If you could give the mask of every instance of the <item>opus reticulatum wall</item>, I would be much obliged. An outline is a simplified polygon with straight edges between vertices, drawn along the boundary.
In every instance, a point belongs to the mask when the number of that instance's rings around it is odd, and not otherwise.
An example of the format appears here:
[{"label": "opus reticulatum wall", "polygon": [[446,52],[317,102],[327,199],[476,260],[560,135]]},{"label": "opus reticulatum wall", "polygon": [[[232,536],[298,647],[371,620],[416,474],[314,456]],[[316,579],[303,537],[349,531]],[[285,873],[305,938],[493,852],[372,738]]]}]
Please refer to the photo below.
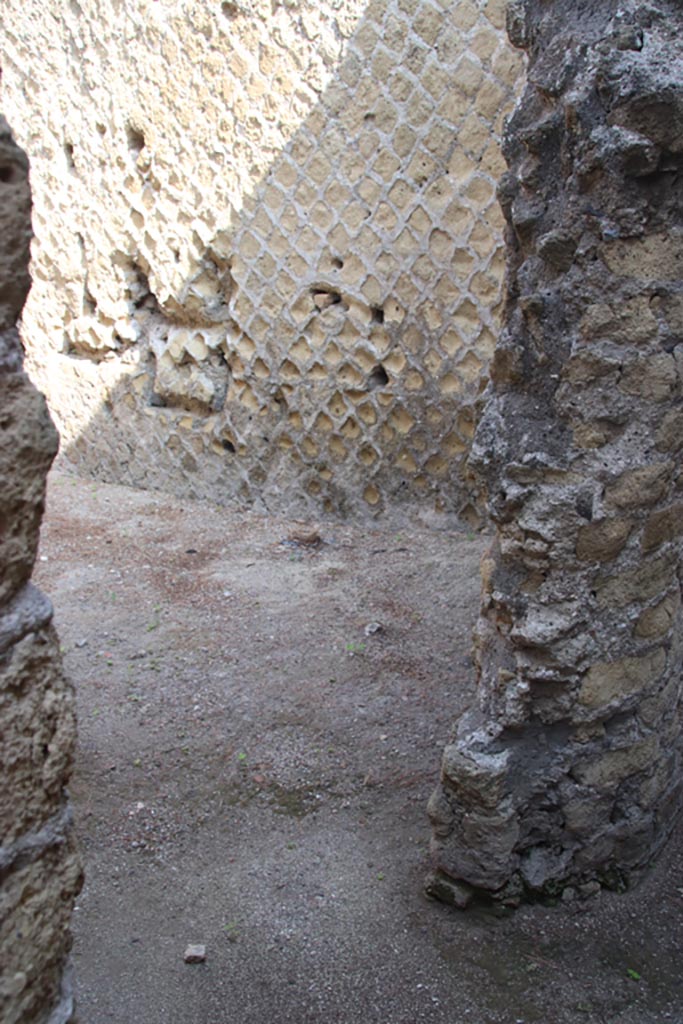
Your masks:
[{"label": "opus reticulatum wall", "polygon": [[234,499],[276,508],[377,512],[401,499],[427,499],[440,508],[472,515],[476,493],[463,468],[473,433],[476,402],[498,332],[503,261],[500,210],[494,188],[503,167],[499,144],[504,116],[511,108],[523,63],[504,37],[504,0],[326,0],[322,3],[257,0],[111,0],[7,0],[3,18],[4,108],[30,158],[35,199],[32,291],[22,328],[34,377],[45,392],[62,435],[62,457],[80,471],[110,479],[224,501]]}]

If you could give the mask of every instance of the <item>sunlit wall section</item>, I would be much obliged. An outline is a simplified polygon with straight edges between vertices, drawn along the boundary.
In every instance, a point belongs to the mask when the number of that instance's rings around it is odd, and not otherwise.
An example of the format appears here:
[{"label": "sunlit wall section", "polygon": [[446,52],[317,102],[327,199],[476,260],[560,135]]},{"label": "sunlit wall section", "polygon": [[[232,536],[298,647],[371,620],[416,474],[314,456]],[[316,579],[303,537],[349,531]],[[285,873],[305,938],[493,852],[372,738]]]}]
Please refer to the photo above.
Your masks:
[{"label": "sunlit wall section", "polygon": [[34,287],[23,323],[33,374],[45,390],[63,435],[62,459],[95,476],[205,497],[335,513],[378,512],[401,501],[428,499],[437,508],[474,514],[464,463],[473,430],[475,407],[498,330],[503,260],[495,182],[501,172],[500,135],[520,78],[520,59],[504,38],[504,0],[440,3],[400,0],[300,3],[126,0],[106,5],[9,0],[4,26],[4,104],[31,156],[35,200]]}]

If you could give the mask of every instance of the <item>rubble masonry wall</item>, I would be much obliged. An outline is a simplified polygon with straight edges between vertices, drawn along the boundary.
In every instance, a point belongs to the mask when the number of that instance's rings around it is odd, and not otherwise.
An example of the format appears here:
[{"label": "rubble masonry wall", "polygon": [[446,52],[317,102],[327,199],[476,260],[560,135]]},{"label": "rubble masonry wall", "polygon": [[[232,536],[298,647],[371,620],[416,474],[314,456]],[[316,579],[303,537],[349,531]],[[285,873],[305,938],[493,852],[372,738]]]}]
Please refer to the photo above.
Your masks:
[{"label": "rubble masonry wall", "polygon": [[21,346],[15,325],[29,286],[30,201],[27,160],[12,140],[6,121],[0,117],[0,565],[0,770],[3,786],[0,807],[0,1018],[4,1024],[65,1024],[71,1017],[73,1003],[68,957],[70,945],[69,920],[81,879],[80,862],[72,840],[70,807],[64,790],[71,768],[75,729],[71,687],[62,674],[58,642],[51,624],[52,604],[30,582],[44,500],[46,475],[57,450],[57,436],[43,400],[23,372]]},{"label": "rubble masonry wall", "polygon": [[670,0],[565,4],[562,0],[528,0],[510,5],[510,36],[529,53],[528,85],[506,133],[504,148],[509,167],[499,189],[508,225],[507,322],[491,368],[492,384],[474,442],[472,462],[484,481],[497,538],[483,566],[483,596],[476,641],[478,704],[460,722],[443,760],[442,780],[429,805],[434,826],[432,891],[463,904],[478,890],[510,902],[595,885],[623,886],[658,851],[680,811],[683,789],[681,757],[683,633],[681,606],[683,515],[683,24],[680,5]]}]

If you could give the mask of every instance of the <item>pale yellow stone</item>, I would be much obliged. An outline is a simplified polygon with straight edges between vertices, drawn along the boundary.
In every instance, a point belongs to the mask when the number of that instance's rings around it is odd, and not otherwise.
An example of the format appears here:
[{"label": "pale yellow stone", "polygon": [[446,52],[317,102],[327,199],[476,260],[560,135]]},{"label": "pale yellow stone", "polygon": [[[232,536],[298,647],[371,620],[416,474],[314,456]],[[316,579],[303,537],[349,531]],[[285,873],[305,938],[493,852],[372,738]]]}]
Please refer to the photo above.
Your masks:
[{"label": "pale yellow stone", "polygon": [[479,15],[478,5],[471,0],[460,0],[453,11],[456,26],[463,32],[468,32],[477,22]]},{"label": "pale yellow stone", "polygon": [[464,343],[462,338],[458,332],[451,328],[444,333],[441,338],[439,344],[448,356],[453,356],[460,351]]},{"label": "pale yellow stone", "polygon": [[359,460],[366,466],[372,465],[378,458],[377,452],[372,448],[366,446],[359,450]]},{"label": "pale yellow stone", "polygon": [[655,684],[666,664],[666,653],[661,648],[644,656],[627,658],[618,661],[595,664],[586,674],[579,690],[579,702],[587,708],[596,709],[605,707],[616,700],[629,697],[646,689]]},{"label": "pale yellow stone", "polygon": [[474,275],[471,280],[469,285],[469,289],[471,293],[484,307],[492,305],[495,300],[498,296],[500,291],[500,280],[485,273],[480,272]]},{"label": "pale yellow stone", "polygon": [[440,447],[443,452],[452,457],[462,454],[467,451],[468,446],[456,433],[452,432],[442,440]]},{"label": "pale yellow stone", "polygon": [[495,196],[495,182],[481,174],[475,174],[468,184],[464,191],[464,195],[471,203],[475,207],[482,209],[486,209]]},{"label": "pale yellow stone", "polygon": [[337,379],[342,386],[346,388],[354,388],[359,386],[364,380],[364,376],[351,364],[346,364],[337,369]]},{"label": "pale yellow stone", "polygon": [[[431,211],[419,205],[412,212],[407,222],[408,226],[418,240],[429,232],[432,226],[432,218]],[[428,199],[427,195],[424,199]]]},{"label": "pale yellow stone", "polygon": [[473,352],[469,352],[457,365],[457,371],[460,377],[468,384],[474,383],[480,376],[482,368],[482,363]]},{"label": "pale yellow stone", "polygon": [[358,413],[363,422],[370,426],[374,425],[377,421],[377,415],[373,406],[369,403],[366,403],[358,407]]},{"label": "pale yellow stone", "polygon": [[418,467],[412,454],[408,450],[403,450],[397,455],[396,464],[400,469],[402,471],[411,474],[417,473]]},{"label": "pale yellow stone", "polygon": [[432,455],[426,462],[424,468],[428,474],[442,479],[448,475],[449,465],[448,461],[440,455]]},{"label": "pale yellow stone", "polygon": [[335,461],[342,462],[348,458],[348,451],[342,440],[337,435],[331,437],[328,443],[328,449]]},{"label": "pale yellow stone", "polygon": [[481,359],[483,363],[488,362],[493,356],[495,348],[496,340],[494,335],[488,328],[484,328],[481,332],[477,340],[475,348],[475,352]]},{"label": "pale yellow stone", "polygon": [[409,434],[415,424],[415,420],[405,408],[396,405],[391,413],[390,420],[391,426],[399,433],[404,435]]},{"label": "pale yellow stone", "polygon": [[326,367],[321,363],[315,361],[308,370],[306,375],[308,379],[315,381],[323,381],[327,379],[329,375]]},{"label": "pale yellow stone", "polygon": [[284,380],[294,380],[298,379],[300,375],[299,370],[295,364],[289,360],[285,360],[279,367],[279,373]]},{"label": "pale yellow stone", "polygon": [[395,375],[400,375],[402,372],[406,365],[406,358],[402,351],[396,349],[383,359],[383,364],[387,371]]},{"label": "pale yellow stone", "polygon": [[636,624],[634,631],[636,636],[648,639],[659,637],[665,634],[671,629],[679,603],[673,596],[669,596],[663,601],[653,607],[642,612]]},{"label": "pale yellow stone", "polygon": [[469,334],[478,329],[480,323],[477,309],[471,301],[467,299],[460,304],[455,313],[453,318],[455,323],[462,332]]},{"label": "pale yellow stone", "polygon": [[357,365],[363,372],[368,373],[374,369],[377,361],[375,355],[367,349],[359,346],[354,349],[354,358]]},{"label": "pale yellow stone", "polygon": [[452,253],[454,245],[453,241],[450,235],[440,229],[436,229],[431,234],[429,240],[429,248],[434,257],[442,261],[447,259]]},{"label": "pale yellow stone", "polygon": [[313,208],[310,215],[311,223],[324,234],[333,221],[333,213],[328,204],[321,202],[317,202]]},{"label": "pale yellow stone", "polygon": [[330,412],[336,419],[346,414],[346,403],[342,395],[337,391],[332,397],[328,403],[328,408]]},{"label": "pale yellow stone", "polygon": [[447,396],[451,396],[460,393],[463,389],[462,381],[454,374],[450,372],[444,375],[441,379],[439,386],[441,393]]},{"label": "pale yellow stone", "polygon": [[471,53],[478,57],[480,61],[489,61],[499,44],[500,38],[498,33],[489,29],[484,28],[477,32],[469,42],[469,49]]},{"label": "pale yellow stone", "polygon": [[[443,309],[433,301],[424,303],[419,307],[418,311],[424,321],[431,332],[435,333],[443,326],[445,313]],[[429,357],[429,353],[424,356],[425,366],[427,366],[427,361]]]},{"label": "pale yellow stone", "polygon": [[256,411],[260,408],[260,404],[251,389],[247,386],[245,386],[239,396],[240,403],[248,409],[252,411]]},{"label": "pale yellow stone", "polygon": [[477,165],[462,149],[457,148],[454,153],[449,162],[448,169],[449,173],[456,182],[463,183],[468,179],[475,170]]},{"label": "pale yellow stone", "polygon": [[392,182],[401,165],[400,159],[390,150],[386,149],[380,151],[373,165],[373,171],[387,183]]},{"label": "pale yellow stone", "polygon": [[473,162],[471,165],[473,170],[475,165],[474,160],[479,164],[481,156],[490,141],[490,126],[475,114],[471,114],[461,125],[458,134],[458,143]]},{"label": "pale yellow stone", "polygon": [[402,210],[406,208],[413,197],[413,191],[410,185],[404,180],[398,179],[390,190],[388,196],[388,200],[393,207],[398,210]]},{"label": "pale yellow stone", "polygon": [[424,41],[430,46],[434,44],[442,26],[442,14],[428,3],[424,3],[418,10],[412,21],[412,27]]},{"label": "pale yellow stone", "polygon": [[483,76],[481,65],[466,54],[457,67],[455,73],[455,83],[470,99],[475,95],[481,83]]},{"label": "pale yellow stone", "polygon": [[416,370],[411,370],[405,375],[404,385],[408,391],[420,391],[424,386],[424,377]]},{"label": "pale yellow stone", "polygon": [[381,498],[380,493],[374,485],[368,485],[363,494],[364,499],[369,505],[374,506],[378,504]]},{"label": "pale yellow stone", "polygon": [[323,413],[319,413],[316,418],[314,424],[314,428],[316,432],[328,433],[333,430],[333,422],[328,416]]},{"label": "pale yellow stone", "polygon": [[[474,253],[473,260],[485,260],[496,248],[498,241],[489,227],[480,220],[473,226],[468,242],[468,247]],[[499,270],[499,291],[502,283],[502,275]]]},{"label": "pale yellow stone", "polygon": [[318,456],[320,449],[313,439],[307,436],[303,440],[300,447],[303,453],[310,458],[314,458]]},{"label": "pale yellow stone", "polygon": [[576,765],[573,770],[573,774],[582,784],[609,791],[613,791],[622,780],[647,769],[658,761],[658,737],[654,735],[631,746],[610,751],[597,758]]},{"label": "pale yellow stone", "polygon": [[406,171],[407,178],[418,186],[423,185],[430,180],[437,168],[436,162],[430,155],[423,151],[419,151],[410,162]]},{"label": "pale yellow stone", "polygon": [[366,279],[361,288],[362,293],[369,303],[374,304],[380,303],[382,299],[382,289],[380,284],[374,276],[371,276]]},{"label": "pale yellow stone", "polygon": [[503,48],[496,54],[492,63],[492,69],[494,74],[503,84],[507,85],[510,89],[514,89],[520,78],[522,66],[522,60],[521,55],[508,48]]}]

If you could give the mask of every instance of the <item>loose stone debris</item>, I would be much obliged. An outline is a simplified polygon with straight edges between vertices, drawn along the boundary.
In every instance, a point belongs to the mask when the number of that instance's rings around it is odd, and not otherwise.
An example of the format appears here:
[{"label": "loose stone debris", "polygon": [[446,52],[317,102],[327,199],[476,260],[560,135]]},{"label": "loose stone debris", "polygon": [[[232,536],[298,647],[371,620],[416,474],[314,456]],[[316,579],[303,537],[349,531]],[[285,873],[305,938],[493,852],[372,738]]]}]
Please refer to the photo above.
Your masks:
[{"label": "loose stone debris", "polygon": [[205,945],[199,944],[189,944],[184,953],[184,962],[187,964],[203,963],[206,959],[206,949]]}]

